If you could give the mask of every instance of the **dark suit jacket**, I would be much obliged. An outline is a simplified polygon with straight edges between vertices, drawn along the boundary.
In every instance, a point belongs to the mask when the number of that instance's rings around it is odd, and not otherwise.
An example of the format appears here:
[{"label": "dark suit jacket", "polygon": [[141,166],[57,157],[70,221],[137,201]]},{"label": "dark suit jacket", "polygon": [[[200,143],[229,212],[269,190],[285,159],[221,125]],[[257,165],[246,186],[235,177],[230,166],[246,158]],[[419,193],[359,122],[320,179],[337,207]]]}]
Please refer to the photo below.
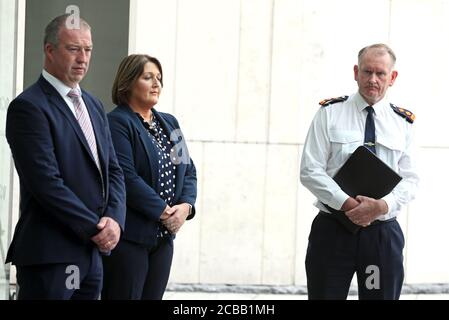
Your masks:
[{"label": "dark suit jacket", "polygon": [[[131,241],[150,246],[155,244],[158,222],[167,204],[159,197],[158,180],[158,151],[149,138],[146,130],[141,121],[128,105],[120,105],[108,114],[112,137],[118,160],[124,172],[127,196],[127,207],[126,226],[123,238]],[[176,169],[176,182],[174,204],[187,203],[193,205],[193,212],[187,219],[193,218],[195,211],[195,203],[197,192],[196,168],[189,157],[189,163],[180,163]],[[180,128],[178,122],[174,116],[166,113],[160,113],[153,109],[154,114],[169,137],[175,130]]]},{"label": "dark suit jacket", "polygon": [[123,173],[117,161],[110,135],[107,119],[100,101],[83,90],[83,99],[89,112],[95,133],[102,173],[101,177],[83,133],[74,115],[56,89],[41,76],[38,81],[13,100],[8,108],[6,128],[6,136],[10,146],[20,180],[20,216],[8,254],[6,261],[18,265],[76,262],[80,255],[88,253],[96,245],[89,239],[98,233],[96,226],[102,216],[112,217],[123,229],[125,217],[125,191]]}]

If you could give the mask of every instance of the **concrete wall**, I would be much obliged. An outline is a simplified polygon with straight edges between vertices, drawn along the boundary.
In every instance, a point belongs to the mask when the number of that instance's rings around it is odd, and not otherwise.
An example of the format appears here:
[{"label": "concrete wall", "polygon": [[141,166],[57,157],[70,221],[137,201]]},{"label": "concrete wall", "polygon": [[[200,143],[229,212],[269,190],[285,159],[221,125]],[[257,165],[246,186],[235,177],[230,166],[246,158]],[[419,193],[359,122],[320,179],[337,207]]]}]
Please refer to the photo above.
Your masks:
[{"label": "concrete wall", "polygon": [[406,238],[405,262],[407,283],[449,282],[449,255],[445,249],[448,242],[449,209],[446,203],[449,171],[444,169],[449,160],[446,95],[449,64],[449,2],[442,0],[217,0],[165,0],[132,0],[131,5],[130,52],[148,53],[160,58],[164,68],[165,88],[158,109],[174,113],[179,119],[198,169],[199,193],[196,218],[185,225],[176,240],[174,264],[170,281],[179,283],[288,284],[306,284],[304,263],[308,232],[316,210],[312,204],[314,198],[298,181],[298,169],[303,143],[311,120],[321,99],[353,93],[356,89],[352,68],[355,63],[358,50],[365,45],[377,42],[389,43],[397,53],[399,77],[390,94],[391,101],[415,112],[420,154],[421,192],[411,206],[402,212],[400,219]]}]

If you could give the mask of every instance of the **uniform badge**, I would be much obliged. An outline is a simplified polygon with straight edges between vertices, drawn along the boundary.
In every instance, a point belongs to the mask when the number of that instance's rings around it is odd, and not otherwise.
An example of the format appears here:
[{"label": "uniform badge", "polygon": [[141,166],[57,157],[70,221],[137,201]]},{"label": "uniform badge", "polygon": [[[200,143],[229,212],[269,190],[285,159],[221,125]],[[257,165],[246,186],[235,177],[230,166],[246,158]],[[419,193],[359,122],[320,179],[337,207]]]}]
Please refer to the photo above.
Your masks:
[{"label": "uniform badge", "polygon": [[336,103],[341,102],[343,102],[347,100],[349,96],[345,95],[343,96],[337,97],[335,98],[325,99],[319,102],[319,104],[323,107]]},{"label": "uniform badge", "polygon": [[391,108],[399,115],[406,119],[409,123],[413,123],[415,119],[415,115],[410,111],[406,109],[398,107],[395,105],[391,103],[390,104]]}]

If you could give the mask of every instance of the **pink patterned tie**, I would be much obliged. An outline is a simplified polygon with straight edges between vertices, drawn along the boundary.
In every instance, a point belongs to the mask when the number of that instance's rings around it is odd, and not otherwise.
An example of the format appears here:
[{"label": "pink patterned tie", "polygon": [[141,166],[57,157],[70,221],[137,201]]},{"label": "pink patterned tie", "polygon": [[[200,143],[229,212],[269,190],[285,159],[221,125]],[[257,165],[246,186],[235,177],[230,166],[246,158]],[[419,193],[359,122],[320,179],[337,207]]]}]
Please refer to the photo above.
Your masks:
[{"label": "pink patterned tie", "polygon": [[97,149],[96,141],[95,136],[91,122],[89,116],[87,109],[81,97],[80,91],[77,88],[73,89],[67,94],[71,99],[74,105],[75,110],[76,118],[84,134],[95,160],[97,167],[100,169],[99,159]]}]

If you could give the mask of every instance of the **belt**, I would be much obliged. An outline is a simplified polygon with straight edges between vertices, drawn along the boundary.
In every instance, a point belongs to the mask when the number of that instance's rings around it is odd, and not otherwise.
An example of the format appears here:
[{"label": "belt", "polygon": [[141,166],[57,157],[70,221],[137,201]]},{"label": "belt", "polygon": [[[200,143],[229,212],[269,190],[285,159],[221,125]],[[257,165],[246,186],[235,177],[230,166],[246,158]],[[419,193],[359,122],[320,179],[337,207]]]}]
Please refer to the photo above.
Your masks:
[{"label": "belt", "polygon": [[[396,221],[396,217],[391,218],[386,220],[375,220],[370,223],[367,227],[380,224],[389,223],[395,221]],[[336,220],[336,219],[332,213],[328,213],[320,210],[319,213],[319,215],[331,218]]]}]

